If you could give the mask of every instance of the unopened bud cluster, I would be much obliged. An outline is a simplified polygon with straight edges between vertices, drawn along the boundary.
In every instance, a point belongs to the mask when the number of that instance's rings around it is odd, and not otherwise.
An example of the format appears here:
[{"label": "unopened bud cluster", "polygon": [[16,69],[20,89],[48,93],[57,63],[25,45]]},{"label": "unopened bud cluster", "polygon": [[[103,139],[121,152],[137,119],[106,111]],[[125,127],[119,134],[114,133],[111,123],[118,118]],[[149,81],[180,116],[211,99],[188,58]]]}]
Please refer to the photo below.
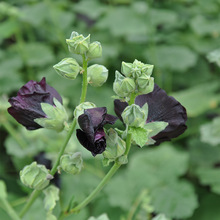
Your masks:
[{"label": "unopened bud cluster", "polygon": [[[98,58],[102,56],[102,48],[101,43],[97,41],[91,42],[90,41],[90,35],[89,35],[85,37],[81,34],[76,33],[78,32],[73,31],[69,39],[65,39],[68,46],[69,51],[74,54],[77,54],[83,56],[86,61],[89,61],[93,59]],[[77,78],[79,72],[83,73],[83,69],[74,58],[65,58],[55,65],[53,66],[56,72],[61,76],[67,79],[71,79],[73,80]],[[95,87],[99,87],[103,85],[106,81],[108,77],[108,69],[102,65],[95,64],[91,66],[89,66],[87,72],[88,70],[87,80],[90,85]]]},{"label": "unopened bud cluster", "polygon": [[116,71],[115,76],[115,80],[113,86],[113,88],[115,92],[118,96],[123,98],[126,97],[130,96],[131,93],[144,94],[146,94],[153,91],[154,85],[154,79],[151,75],[153,70],[153,65],[147,64],[145,64],[137,60],[136,60],[132,63],[130,63],[122,62],[122,66],[121,69],[122,75],[120,72]]}]

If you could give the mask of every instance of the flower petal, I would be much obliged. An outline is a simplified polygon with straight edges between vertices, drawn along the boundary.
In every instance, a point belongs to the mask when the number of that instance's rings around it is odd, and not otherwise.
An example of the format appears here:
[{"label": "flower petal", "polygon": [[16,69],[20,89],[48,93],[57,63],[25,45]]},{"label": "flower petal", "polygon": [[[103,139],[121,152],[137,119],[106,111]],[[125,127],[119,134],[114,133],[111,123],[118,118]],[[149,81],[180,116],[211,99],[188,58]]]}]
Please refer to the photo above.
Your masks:
[{"label": "flower petal", "polygon": [[128,103],[127,102],[123,102],[118,99],[117,99],[115,100],[114,101],[114,110],[116,114],[119,118],[122,122],[123,120],[121,115],[124,110],[128,105]]},{"label": "flower petal", "polygon": [[77,137],[81,145],[91,152],[93,156],[97,156],[95,155],[100,154],[105,150],[106,146],[105,140],[106,139],[102,138],[98,140],[94,143],[90,142],[88,138],[86,133],[79,129],[77,129],[76,132]]},{"label": "flower petal", "polygon": [[90,116],[86,114],[83,114],[78,117],[78,122],[80,127],[86,135],[88,140],[92,143],[94,142],[94,130],[91,120]]},{"label": "flower petal", "polygon": [[91,121],[95,131],[97,129],[101,126],[103,126],[103,124],[107,111],[106,107],[98,107],[100,108],[96,108],[86,109],[84,112],[84,114],[88,115]]},{"label": "flower petal", "polygon": [[137,96],[135,100],[135,103],[141,107],[146,103],[148,103],[149,108],[147,122],[158,121],[163,121],[168,122],[168,126],[162,131],[160,133],[153,137],[153,139],[157,141],[157,144],[163,141],[168,140],[169,140],[178,136],[183,133],[186,129],[187,127],[185,123],[186,123],[187,117],[186,110],[176,99],[172,97],[167,95],[165,91],[155,84],[154,90],[151,93]]},{"label": "flower petal", "polygon": [[16,97],[13,97],[9,99],[11,106],[8,110],[9,114],[10,114],[21,124],[25,126],[28,130],[32,130],[37,129],[42,127],[34,121],[37,118],[45,118],[46,116],[41,107],[41,103],[47,103],[53,105],[54,105],[53,100],[53,98],[55,98],[61,103],[62,103],[62,99],[61,97],[55,89],[46,84],[46,79],[44,78],[39,82],[37,82],[32,80],[28,82],[22,87],[19,90]]}]

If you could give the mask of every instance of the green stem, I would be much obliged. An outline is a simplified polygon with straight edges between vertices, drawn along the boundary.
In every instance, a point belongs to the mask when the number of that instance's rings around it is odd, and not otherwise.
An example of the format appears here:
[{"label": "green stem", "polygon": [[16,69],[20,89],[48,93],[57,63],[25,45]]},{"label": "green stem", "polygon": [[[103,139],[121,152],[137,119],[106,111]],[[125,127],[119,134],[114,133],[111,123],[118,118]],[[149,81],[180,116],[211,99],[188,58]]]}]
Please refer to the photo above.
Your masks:
[{"label": "green stem", "polygon": [[130,133],[127,134],[126,143],[126,149],[124,155],[128,155],[129,152],[131,147],[132,134]]},{"label": "green stem", "polygon": [[130,96],[130,99],[128,103],[130,105],[134,104],[136,96],[136,93],[132,93]]},{"label": "green stem", "polygon": [[109,181],[111,178],[119,168],[121,165],[115,162],[111,169],[109,171],[99,184],[92,192],[89,196],[78,205],[71,210],[69,214],[71,213],[75,213],[79,211],[83,208],[94,199],[94,198],[102,189]]},{"label": "green stem", "polygon": [[17,133],[11,124],[6,121],[4,121],[3,125],[4,127],[8,132],[16,141],[22,149],[24,149],[28,146],[27,145],[19,135],[17,135]]},{"label": "green stem", "polygon": [[65,141],[60,151],[57,159],[50,172],[51,175],[53,175],[57,172],[57,168],[59,165],[61,156],[62,156],[71,137],[74,130],[76,126],[77,121],[75,117],[72,123],[68,133]]},{"label": "green stem", "polygon": [[[68,133],[65,141],[60,151],[57,159],[50,172],[51,175],[54,175],[56,172],[60,162],[60,159],[64,152],[69,141],[76,126],[77,122],[76,118],[74,118]],[[83,58],[83,71],[84,69],[83,75],[82,92],[80,100],[80,104],[85,101],[86,97],[87,89],[88,82],[87,84],[87,61],[84,55]],[[32,193],[30,198],[22,210],[20,214],[21,218],[26,213],[35,200],[39,195],[41,192],[42,191],[34,190]]]},{"label": "green stem", "polygon": [[0,201],[2,204],[4,208],[7,213],[11,218],[11,219],[16,220],[20,220],[19,216],[17,214],[6,199],[0,199]]},{"label": "green stem", "polygon": [[87,67],[88,63],[86,59],[85,55],[82,56],[83,60],[83,77],[82,90],[81,94],[80,103],[83,103],[84,102],[86,98],[87,88],[88,83],[87,78]]},{"label": "green stem", "polygon": [[35,189],[32,193],[28,201],[21,211],[19,215],[21,219],[29,209],[38,196],[40,195],[41,191],[42,190],[37,190]]}]

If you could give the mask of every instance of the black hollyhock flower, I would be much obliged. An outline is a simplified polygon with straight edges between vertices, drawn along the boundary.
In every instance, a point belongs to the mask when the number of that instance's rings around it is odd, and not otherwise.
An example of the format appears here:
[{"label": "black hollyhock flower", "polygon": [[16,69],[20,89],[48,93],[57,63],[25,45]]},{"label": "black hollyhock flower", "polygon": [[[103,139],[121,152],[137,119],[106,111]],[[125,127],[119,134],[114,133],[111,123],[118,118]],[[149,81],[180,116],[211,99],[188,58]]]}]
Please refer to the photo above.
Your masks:
[{"label": "black hollyhock flower", "polygon": [[78,117],[78,121],[79,125],[82,130],[78,129],[77,128],[76,134],[79,141],[85,148],[91,152],[93,156],[100,154],[105,151],[106,145],[105,133],[103,127],[106,124],[114,124],[117,119],[115,116],[107,114],[107,110],[106,107],[99,107],[101,108],[96,108],[86,109],[83,114]]},{"label": "black hollyhock flower", "polygon": [[[137,96],[135,100],[135,104],[139,105],[141,108],[146,102],[148,105],[148,117],[146,123],[157,121],[161,121],[168,122],[168,126],[162,131],[152,138],[156,141],[156,145],[164,141],[168,141],[178,136],[184,132],[187,128],[186,124],[187,117],[186,110],[176,99],[172,97],[167,95],[165,91],[161,89],[158,85],[155,84],[153,92],[146,94]],[[114,107],[116,115],[122,120],[121,115],[123,111],[128,105],[128,103],[119,101],[118,99],[114,101]]]},{"label": "black hollyhock flower", "polygon": [[46,80],[44,77],[40,82],[32,81],[32,80],[27,83],[22,87],[19,90],[16,97],[13,97],[9,99],[11,106],[8,110],[9,114],[11,114],[18,122],[24,126],[29,130],[33,130],[41,128],[41,126],[34,121],[34,119],[41,118],[45,118],[47,117],[44,112],[43,112],[41,107],[41,103],[47,103],[53,105],[54,105],[53,98],[56,98],[62,105],[62,99],[61,97],[55,89],[50,86],[46,84]]}]

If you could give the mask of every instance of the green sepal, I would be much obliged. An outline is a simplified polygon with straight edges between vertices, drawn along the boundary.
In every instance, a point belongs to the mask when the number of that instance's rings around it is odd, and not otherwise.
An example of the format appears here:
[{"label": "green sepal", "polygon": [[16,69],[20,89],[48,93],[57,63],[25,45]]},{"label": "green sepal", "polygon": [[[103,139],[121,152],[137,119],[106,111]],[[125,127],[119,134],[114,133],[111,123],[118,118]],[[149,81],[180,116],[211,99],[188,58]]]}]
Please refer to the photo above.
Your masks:
[{"label": "green sepal", "polygon": [[102,47],[100,42],[96,41],[94,43],[93,41],[90,45],[89,43],[89,49],[86,54],[88,60],[89,60],[101,57],[102,55]]},{"label": "green sepal", "polygon": [[48,117],[44,118],[38,118],[34,120],[37,123],[41,126],[45,128],[55,130],[58,132],[62,131],[64,128],[64,123],[68,120],[68,116],[65,109],[61,103],[55,98],[53,100],[55,106],[52,105],[47,103],[41,103],[41,107],[43,111],[46,115]]},{"label": "green sepal", "polygon": [[148,132],[145,128],[137,127],[129,127],[129,128],[128,132],[131,133],[132,137],[132,141],[135,142],[138,146],[143,147],[145,144],[146,146],[146,144],[148,140]]},{"label": "green sepal", "polygon": [[56,203],[59,199],[59,188],[55,187],[57,186],[51,185],[50,186],[43,190],[44,195],[45,193],[44,204],[44,208],[48,211],[52,211],[54,208],[56,204]]},{"label": "green sepal", "polygon": [[156,135],[167,127],[168,123],[166,122],[160,121],[156,122],[158,121],[154,122],[152,122],[145,124],[144,129],[146,129],[148,132],[148,137],[152,137]]},{"label": "green sepal", "polygon": [[76,79],[77,76],[80,71],[80,67],[78,63],[75,59],[71,58],[64,58],[58,63],[53,66],[53,67],[58,74],[63,77],[67,79],[73,80]]},{"label": "green sepal", "polygon": [[93,65],[89,67],[88,66],[87,73],[87,78],[88,82],[91,86],[98,87],[102,86],[107,80],[108,76],[108,70],[105,66],[96,64]]}]

